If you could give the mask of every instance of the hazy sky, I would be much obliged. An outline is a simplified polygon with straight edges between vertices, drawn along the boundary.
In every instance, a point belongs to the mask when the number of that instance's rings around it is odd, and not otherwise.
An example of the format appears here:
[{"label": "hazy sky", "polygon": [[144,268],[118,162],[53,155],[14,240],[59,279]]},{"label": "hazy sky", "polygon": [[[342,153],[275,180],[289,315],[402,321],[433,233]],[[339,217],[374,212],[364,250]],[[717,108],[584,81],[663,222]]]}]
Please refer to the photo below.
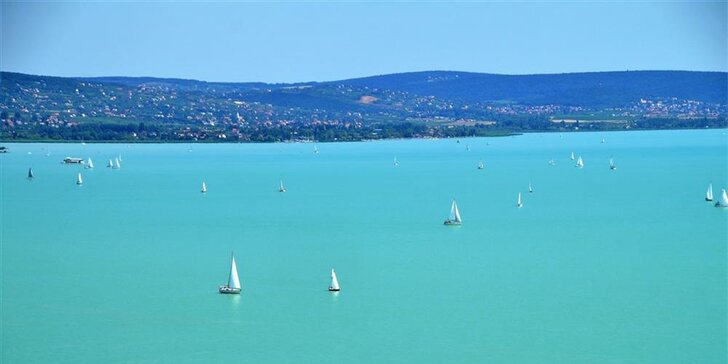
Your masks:
[{"label": "hazy sky", "polygon": [[683,70],[728,71],[727,2],[598,3],[594,2],[462,3],[312,3],[290,2],[266,3],[192,3],[165,2],[151,3],[8,2],[2,1],[2,49],[0,67],[3,71],[62,76],[147,76],[189,78],[212,81],[259,81],[272,82],[323,81],[390,73],[427,70],[451,70],[511,74],[550,73],[623,70]]}]

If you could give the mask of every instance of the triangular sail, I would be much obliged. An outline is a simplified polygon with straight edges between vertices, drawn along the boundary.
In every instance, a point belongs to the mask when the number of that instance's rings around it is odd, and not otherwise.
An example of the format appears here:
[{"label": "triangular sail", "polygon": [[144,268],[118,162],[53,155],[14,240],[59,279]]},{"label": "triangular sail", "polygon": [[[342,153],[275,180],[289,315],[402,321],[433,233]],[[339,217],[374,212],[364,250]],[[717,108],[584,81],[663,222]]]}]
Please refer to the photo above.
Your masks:
[{"label": "triangular sail", "polygon": [[573,152],[572,152],[570,156],[571,161],[572,160],[575,160],[575,156]]},{"label": "triangular sail", "polygon": [[241,287],[239,279],[235,260],[234,255],[232,256],[230,276],[229,274],[229,276],[228,287],[236,289],[240,289]]},{"label": "triangular sail", "polygon": [[713,199],[713,193],[712,184],[709,184],[706,194],[706,200],[708,201],[712,201]]},{"label": "triangular sail", "polygon": [[119,169],[120,169],[120,160],[117,158],[116,157],[114,164],[114,168]]},{"label": "triangular sail", "polygon": [[83,182],[81,173],[78,173],[77,178],[77,182],[75,182],[79,185],[81,185]]},{"label": "triangular sail", "polygon": [[334,269],[332,267],[331,274],[331,281],[329,286],[329,290],[336,291],[340,290],[340,288],[336,274]]},{"label": "triangular sail", "polygon": [[87,164],[86,165],[88,169],[93,169],[94,167],[92,159],[89,157],[87,161]]},{"label": "triangular sail", "polygon": [[108,161],[107,167],[112,168],[113,168],[113,162],[110,158]]},{"label": "triangular sail", "polygon": [[728,194],[725,189],[722,189],[722,192],[721,197],[719,202],[717,202],[715,206],[722,207],[728,207]]},{"label": "triangular sail", "polygon": [[576,164],[577,167],[582,168],[584,165],[583,161],[581,157],[579,157]]},{"label": "triangular sail", "polygon": [[207,190],[206,183],[204,182],[202,182],[201,192],[203,193],[207,192]]},{"label": "triangular sail", "polygon": [[461,219],[460,213],[456,203],[454,199],[451,208],[450,220],[452,220],[458,222],[462,222]]},{"label": "triangular sail", "polygon": [[34,176],[32,169],[33,168],[29,168],[28,173],[28,178],[33,178]]},{"label": "triangular sail", "polygon": [[517,198],[517,207],[521,207],[522,205],[521,194],[519,191]]}]

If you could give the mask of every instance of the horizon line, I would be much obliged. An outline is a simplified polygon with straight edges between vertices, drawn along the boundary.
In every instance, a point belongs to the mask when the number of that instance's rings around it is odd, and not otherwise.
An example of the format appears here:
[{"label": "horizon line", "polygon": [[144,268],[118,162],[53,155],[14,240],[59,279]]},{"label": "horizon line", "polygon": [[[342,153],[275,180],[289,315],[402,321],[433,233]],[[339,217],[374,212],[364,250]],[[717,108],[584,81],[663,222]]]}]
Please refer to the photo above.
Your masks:
[{"label": "horizon line", "polygon": [[194,82],[231,84],[242,83],[285,84],[297,84],[320,83],[339,82],[343,81],[385,76],[435,72],[485,75],[502,76],[536,76],[559,75],[609,73],[646,72],[682,72],[705,73],[721,73],[728,74],[728,71],[684,70],[649,69],[592,71],[559,72],[545,73],[519,73],[515,74],[482,72],[451,70],[427,70],[396,72],[377,74],[321,81],[291,81],[281,82],[259,81],[212,81],[193,78],[153,76],[129,76],[115,75],[93,76],[64,76],[37,74],[8,70],[0,69],[0,73],[13,73],[31,76],[76,79],[117,78],[137,79],[142,78],[147,78],[163,80],[196,81]]}]

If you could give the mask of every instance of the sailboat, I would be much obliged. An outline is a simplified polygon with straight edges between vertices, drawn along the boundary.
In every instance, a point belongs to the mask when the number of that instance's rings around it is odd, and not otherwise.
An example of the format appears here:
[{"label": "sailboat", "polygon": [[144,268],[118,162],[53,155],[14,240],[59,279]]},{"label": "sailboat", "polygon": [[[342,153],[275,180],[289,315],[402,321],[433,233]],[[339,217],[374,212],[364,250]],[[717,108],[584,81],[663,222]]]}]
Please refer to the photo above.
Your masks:
[{"label": "sailboat", "polygon": [[722,193],[720,198],[717,203],[716,201],[715,207],[728,207],[728,195],[725,189],[722,189]]},{"label": "sailboat", "polygon": [[94,167],[92,159],[89,157],[87,160],[87,162],[85,166],[86,169],[93,169]]},{"label": "sailboat", "polygon": [[519,191],[517,198],[517,207],[520,208],[523,206],[521,197],[521,193]]},{"label": "sailboat", "polygon": [[393,163],[395,167],[399,165],[399,163],[395,155]]},{"label": "sailboat", "polygon": [[314,150],[314,154],[319,154],[319,151],[316,145],[314,145],[313,150]]},{"label": "sailboat", "polygon": [[116,169],[120,169],[120,161],[117,157],[114,162],[113,168]]},{"label": "sailboat", "polygon": [[224,285],[219,286],[219,293],[224,294],[240,294],[241,290],[241,286],[238,275],[235,259],[233,253],[231,260],[231,265],[228,283]]},{"label": "sailboat", "polygon": [[279,191],[280,192],[286,192],[286,190],[284,186],[282,179],[280,182]]},{"label": "sailboat", "polygon": [[32,179],[34,176],[32,169],[33,168],[29,168],[27,177],[28,179]]},{"label": "sailboat", "polygon": [[118,155],[117,159],[120,161],[122,161],[121,155]]},{"label": "sailboat", "polygon": [[449,217],[448,219],[444,221],[444,225],[461,225],[462,223],[460,214],[455,200],[453,200]]},{"label": "sailboat", "polygon": [[[712,184],[709,184],[706,194],[705,200],[708,201],[708,202],[713,201],[713,191]],[[29,178],[31,178],[32,177],[29,171]]]},{"label": "sailboat", "polygon": [[114,164],[113,166],[113,162],[110,158],[108,161],[107,167],[109,168],[113,168]]},{"label": "sailboat", "polygon": [[83,181],[81,173],[78,173],[77,177],[77,181],[76,184],[78,185],[82,185],[83,183]]},{"label": "sailboat", "polygon": [[583,168],[584,164],[582,159],[579,155],[579,157],[576,163],[576,167]]},{"label": "sailboat", "polygon": [[606,143],[606,142],[605,138],[602,138],[601,141],[602,144]]},{"label": "sailboat", "polygon": [[477,169],[481,170],[485,169],[483,168],[485,167],[483,162],[481,162],[483,161],[479,162]]},{"label": "sailboat", "polygon": [[572,160],[575,160],[575,156],[573,152],[572,152],[570,156],[571,161]]},{"label": "sailboat", "polygon": [[206,193],[207,191],[206,183],[204,181],[202,182],[201,193]]},{"label": "sailboat", "polygon": [[328,288],[329,291],[336,292],[340,291],[340,288],[336,274],[334,269],[332,267],[331,272],[331,280],[330,284]]},{"label": "sailboat", "polygon": [[609,163],[610,169],[612,170],[616,170],[617,168],[616,164],[614,162],[613,158],[610,158]]},{"label": "sailboat", "polygon": [[533,193],[533,191],[531,183],[529,182],[528,188],[528,192],[531,193]]}]

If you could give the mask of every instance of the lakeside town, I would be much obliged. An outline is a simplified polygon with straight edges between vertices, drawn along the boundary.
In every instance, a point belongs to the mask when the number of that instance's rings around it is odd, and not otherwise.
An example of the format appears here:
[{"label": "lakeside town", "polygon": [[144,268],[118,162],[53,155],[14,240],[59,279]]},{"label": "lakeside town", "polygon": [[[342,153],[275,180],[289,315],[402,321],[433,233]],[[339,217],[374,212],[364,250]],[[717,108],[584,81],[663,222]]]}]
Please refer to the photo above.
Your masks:
[{"label": "lakeside town", "polygon": [[346,141],[393,138],[430,138],[458,136],[504,135],[521,132],[726,127],[727,104],[671,96],[641,97],[618,106],[560,103],[537,104],[489,100],[475,101],[464,98],[416,94],[408,91],[347,84],[347,81],[293,85],[188,83],[160,80],[137,82],[97,79],[74,79],[4,73],[0,92],[0,139],[10,141],[48,140],[149,141],[279,142],[284,141]]}]

